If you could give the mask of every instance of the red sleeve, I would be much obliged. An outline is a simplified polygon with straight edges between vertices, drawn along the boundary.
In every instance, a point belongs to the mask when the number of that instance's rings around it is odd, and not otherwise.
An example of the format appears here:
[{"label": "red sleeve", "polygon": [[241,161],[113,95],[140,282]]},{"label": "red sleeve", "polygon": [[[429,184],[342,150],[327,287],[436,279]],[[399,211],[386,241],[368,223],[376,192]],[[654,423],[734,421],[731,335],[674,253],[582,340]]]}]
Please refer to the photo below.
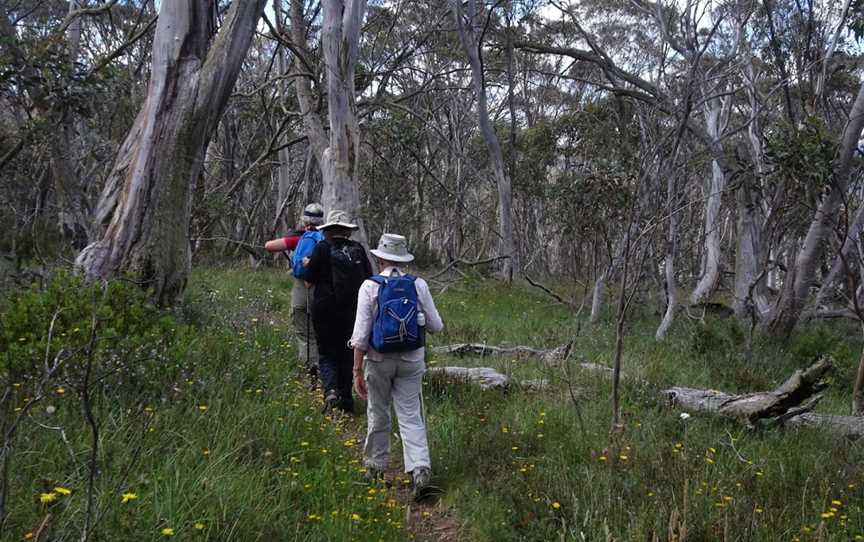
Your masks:
[{"label": "red sleeve", "polygon": [[290,235],[292,236],[287,236],[283,239],[286,245],[286,250],[292,251],[295,250],[298,243],[301,237],[302,236],[296,235]]}]

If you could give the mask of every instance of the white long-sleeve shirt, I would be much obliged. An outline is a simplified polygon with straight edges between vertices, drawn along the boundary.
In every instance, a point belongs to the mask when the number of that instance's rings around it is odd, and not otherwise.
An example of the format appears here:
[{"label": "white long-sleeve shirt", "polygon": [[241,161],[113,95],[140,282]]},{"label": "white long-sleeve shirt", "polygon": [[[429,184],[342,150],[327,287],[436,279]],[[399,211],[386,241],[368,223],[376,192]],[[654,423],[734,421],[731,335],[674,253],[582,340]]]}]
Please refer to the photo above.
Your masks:
[{"label": "white long-sleeve shirt", "polygon": [[[380,361],[384,359],[400,359],[406,361],[423,361],[425,356],[425,348],[421,347],[417,349],[408,351],[383,354],[373,349],[369,344],[369,340],[377,313],[379,285],[375,282],[367,279],[361,286],[358,295],[358,303],[353,332],[349,343],[349,347],[365,351],[368,359],[374,361]],[[428,285],[424,279],[418,277],[415,282],[419,311],[425,315],[425,331],[432,333],[436,333],[442,330],[444,325],[432,298]],[[396,267],[391,266],[383,269],[379,274],[390,277],[394,272],[398,275],[405,274]]]}]

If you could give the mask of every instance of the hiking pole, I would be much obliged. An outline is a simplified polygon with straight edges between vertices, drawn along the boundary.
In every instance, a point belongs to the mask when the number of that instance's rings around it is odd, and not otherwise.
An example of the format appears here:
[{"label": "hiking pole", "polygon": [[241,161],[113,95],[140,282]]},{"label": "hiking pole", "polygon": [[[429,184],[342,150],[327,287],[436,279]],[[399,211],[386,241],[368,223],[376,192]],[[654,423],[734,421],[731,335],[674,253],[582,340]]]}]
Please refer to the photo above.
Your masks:
[{"label": "hiking pole", "polygon": [[316,374],[313,371],[310,361],[311,353],[311,344],[310,346],[311,336],[310,329],[311,325],[310,320],[311,320],[310,315],[309,288],[304,285],[306,297],[306,325],[305,330],[306,354],[305,363],[306,371],[310,378],[310,386],[314,387]]}]

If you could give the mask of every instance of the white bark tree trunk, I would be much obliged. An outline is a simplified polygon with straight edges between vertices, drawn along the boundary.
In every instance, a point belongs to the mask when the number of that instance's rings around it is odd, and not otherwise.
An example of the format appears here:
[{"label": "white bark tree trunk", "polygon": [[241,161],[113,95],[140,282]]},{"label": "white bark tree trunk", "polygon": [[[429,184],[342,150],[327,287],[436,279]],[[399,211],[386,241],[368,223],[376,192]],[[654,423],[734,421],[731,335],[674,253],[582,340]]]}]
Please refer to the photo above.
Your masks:
[{"label": "white bark tree trunk", "polygon": [[[368,238],[360,204],[358,177],[360,134],[356,115],[354,78],[359,49],[359,38],[366,7],[366,0],[323,0],[322,49],[327,81],[327,94],[329,133],[325,132],[323,124],[317,113],[311,77],[296,77],[295,82],[300,108],[304,121],[304,130],[322,174],[322,187],[321,202],[326,212],[335,209],[345,210],[360,227],[353,237],[368,248]],[[302,0],[291,0],[292,39],[302,53],[306,53],[305,23]],[[295,62],[295,69],[299,72],[309,69],[308,55],[305,61]]]},{"label": "white bark tree trunk", "polygon": [[[734,291],[735,295],[733,306],[736,316],[743,319],[751,316],[760,319],[770,311],[770,306],[765,290],[765,277],[762,271],[764,264],[763,222],[759,215],[761,208],[755,200],[750,177],[742,179],[736,193],[736,204],[738,217]],[[761,106],[757,89],[758,83],[752,53],[748,52],[750,56],[744,67],[747,93],[750,106],[750,120],[748,128],[748,139],[756,176],[760,180],[763,175],[764,154],[760,112]]]},{"label": "white bark tree trunk", "polygon": [[[286,209],[287,201],[291,185],[290,165],[291,161],[290,149],[286,148],[278,151],[279,166],[277,170],[277,203],[275,220],[276,230],[287,231],[294,226],[292,209]],[[289,68],[285,47],[280,45],[277,56],[277,68],[280,76],[286,75]],[[281,34],[283,30],[282,17],[282,0],[273,0],[273,6],[276,30]],[[279,85],[280,99],[283,103],[287,100],[288,84],[284,79]]]},{"label": "white bark tree trunk", "polygon": [[599,321],[607,281],[613,270],[612,266],[608,266],[595,282],[592,292],[592,299],[590,319],[591,324]]},{"label": "white bark tree trunk", "polygon": [[188,237],[192,188],[202,169],[206,147],[219,122],[249,46],[264,5],[264,0],[253,0],[232,3],[222,27],[212,41],[211,1],[203,0],[178,0],[162,3],[154,40],[151,76],[145,103],[118,154],[97,215],[109,221],[101,239],[89,245],[79,256],[76,263],[90,277],[104,278],[117,273],[133,273],[144,287],[152,288],[155,301],[169,305],[184,288],[190,268],[190,254]]},{"label": "white bark tree trunk", "polygon": [[499,246],[498,255],[508,257],[502,260],[502,271],[506,280],[511,280],[521,273],[521,262],[515,245],[512,212],[512,193],[511,180],[506,170],[499,141],[490,121],[482,62],[480,56],[482,30],[475,27],[483,19],[482,14],[478,14],[475,0],[467,0],[467,12],[463,13],[461,0],[450,0],[450,6],[463,49],[467,55],[472,75],[472,84],[477,102],[480,128],[486,143],[498,191]]},{"label": "white bark tree trunk", "polygon": [[675,211],[676,191],[676,185],[674,176],[670,170],[667,174],[667,208],[669,223],[667,232],[666,249],[664,264],[664,286],[666,297],[666,309],[662,320],[655,334],[655,340],[663,341],[672,325],[677,307],[677,287],[674,264],[677,250],[677,215]]},{"label": "white bark tree trunk", "polygon": [[359,49],[359,38],[366,7],[366,0],[322,0],[323,16],[322,45],[327,76],[328,117],[330,126],[328,148],[324,150],[320,164],[322,173],[322,204],[326,210],[339,209],[347,211],[360,227],[354,237],[368,247],[368,241],[364,221],[361,215],[358,180],[358,168],[360,137],[355,107],[355,95],[354,78]]},{"label": "white bark tree trunk", "polygon": [[852,222],[849,226],[839,255],[835,257],[829,272],[823,280],[811,306],[812,310],[817,310],[829,300],[838,281],[847,276],[846,264],[850,266],[849,272],[853,272],[860,260],[856,250],[859,237],[864,226],[864,205],[860,205]]},{"label": "white bark tree trunk", "polygon": [[803,243],[803,245],[787,275],[781,296],[766,322],[764,326],[767,331],[776,335],[788,335],[796,325],[808,296],[809,290],[814,282],[817,269],[833,227],[836,215],[843,200],[849,180],[853,159],[864,124],[864,84],[861,85],[842,135],[840,150],[833,169],[832,185],[818,206]]},{"label": "white bark tree trunk", "polygon": [[[726,176],[719,163],[715,159],[712,163],[712,176],[705,188],[705,210],[704,233],[705,256],[703,273],[690,297],[691,304],[699,304],[712,294],[719,284],[721,268],[721,252],[720,217],[722,198],[723,193],[726,187]],[[708,101],[708,108],[705,115],[706,132],[716,145],[722,145],[720,141],[727,124],[731,102],[729,97],[712,99]]]}]

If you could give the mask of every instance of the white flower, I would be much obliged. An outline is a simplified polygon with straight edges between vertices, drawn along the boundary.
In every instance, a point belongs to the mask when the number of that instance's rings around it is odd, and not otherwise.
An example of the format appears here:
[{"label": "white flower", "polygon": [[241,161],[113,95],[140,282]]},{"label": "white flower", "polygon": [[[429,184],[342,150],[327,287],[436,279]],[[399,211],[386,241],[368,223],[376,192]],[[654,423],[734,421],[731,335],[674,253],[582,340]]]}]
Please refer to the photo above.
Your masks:
[{"label": "white flower", "polygon": [[691,416],[690,414],[686,412],[682,412],[680,415],[680,417],[682,420],[686,420],[690,418]]}]

